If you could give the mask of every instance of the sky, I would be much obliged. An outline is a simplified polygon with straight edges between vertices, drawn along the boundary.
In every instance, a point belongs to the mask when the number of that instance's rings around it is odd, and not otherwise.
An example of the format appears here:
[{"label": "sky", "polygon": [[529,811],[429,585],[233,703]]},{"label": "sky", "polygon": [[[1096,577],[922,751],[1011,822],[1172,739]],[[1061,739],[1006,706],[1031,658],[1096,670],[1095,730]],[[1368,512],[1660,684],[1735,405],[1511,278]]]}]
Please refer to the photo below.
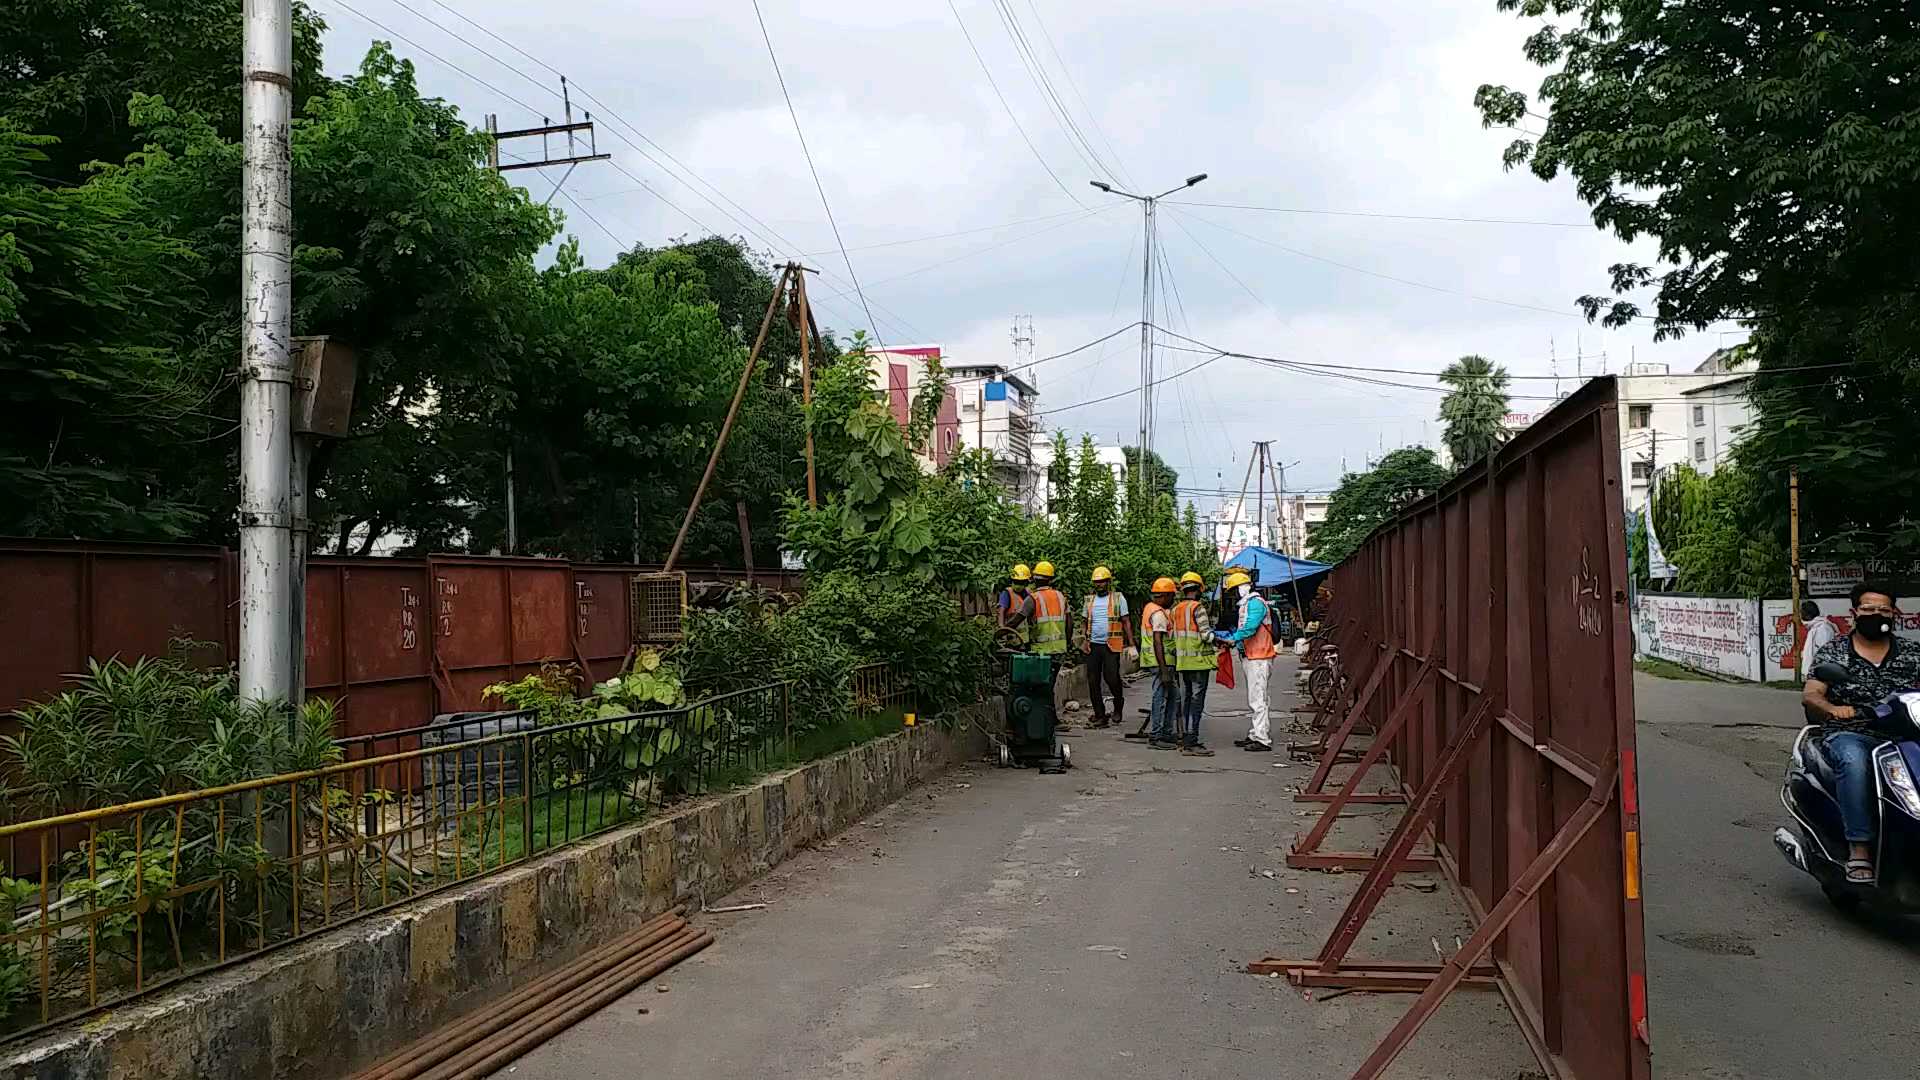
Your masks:
[{"label": "sky", "polygon": [[[1722,343],[1742,338],[1714,331],[1656,344],[1650,327],[1603,331],[1578,314],[1578,295],[1605,291],[1608,266],[1653,260],[1648,241],[1634,245],[1593,229],[1570,181],[1502,169],[1501,151],[1517,133],[1485,130],[1472,103],[1481,83],[1508,84],[1532,94],[1543,73],[1520,54],[1538,23],[1499,13],[1493,0],[1144,3],[1131,0],[759,0],[792,105],[791,115],[750,0],[311,0],[329,26],[325,63],[335,73],[352,70],[373,38],[413,60],[424,92],[446,98],[476,125],[496,113],[502,130],[562,114],[559,72],[573,87],[576,113],[591,111],[599,150],[614,156],[567,173],[554,198],[592,266],[632,245],[719,232],[820,270],[811,292],[824,326],[841,335],[865,328],[885,345],[940,344],[949,362],[1012,362],[1015,316],[1030,316],[1036,357],[1053,357],[1141,319],[1143,228],[1140,204],[1094,190],[1092,179],[1155,195],[1203,171],[1209,179],[1160,203],[1155,324],[1206,346],[1284,359],[1436,373],[1460,355],[1492,358],[1518,377],[1620,372],[1629,361],[1689,370]],[[1412,386],[1363,385],[1212,354],[1156,348],[1156,447],[1204,512],[1216,502],[1200,490],[1239,491],[1255,439],[1271,439],[1291,490],[1327,490],[1385,450],[1439,441],[1438,393],[1429,377],[1378,377]],[[1100,442],[1137,442],[1140,329],[1030,370],[1046,424]],[[1518,378],[1514,412],[1549,406],[1556,383]],[[512,172],[546,199],[565,169]],[[528,157],[530,140],[503,145],[503,155]],[[1547,224],[1412,220],[1461,217]]]}]

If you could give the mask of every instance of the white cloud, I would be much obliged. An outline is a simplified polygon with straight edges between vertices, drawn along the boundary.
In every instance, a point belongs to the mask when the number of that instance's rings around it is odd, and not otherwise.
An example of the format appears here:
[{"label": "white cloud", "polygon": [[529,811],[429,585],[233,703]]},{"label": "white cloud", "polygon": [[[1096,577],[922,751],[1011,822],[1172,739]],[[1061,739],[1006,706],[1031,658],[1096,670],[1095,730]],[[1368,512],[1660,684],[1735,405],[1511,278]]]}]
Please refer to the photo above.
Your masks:
[{"label": "white cloud", "polygon": [[[1212,174],[1185,201],[1576,222],[1587,219],[1569,184],[1502,170],[1499,153],[1515,133],[1483,130],[1471,98],[1484,81],[1535,89],[1541,75],[1518,52],[1531,27],[1484,0],[1455,4],[1362,0],[1339,4],[1013,0],[1028,41],[1096,153],[1156,192],[1199,170]],[[926,242],[873,246],[1110,204],[1086,184],[1095,171],[1047,109],[993,4],[956,0],[964,21],[1026,133],[1072,197],[1047,176],[989,86],[945,4],[866,0],[809,6],[761,0],[801,122],[884,338],[939,341],[960,359],[1007,358],[1011,316],[1032,315],[1042,355],[1084,342],[1138,317],[1139,211],[1128,203],[1084,220],[1061,218]],[[1193,209],[1162,211],[1161,241],[1182,301],[1159,322],[1225,347],[1289,357],[1433,372],[1465,352],[1485,354],[1520,374],[1549,374],[1548,346],[1570,359],[1578,342],[1617,371],[1630,356],[1686,368],[1719,342],[1713,334],[1655,346],[1644,326],[1604,333],[1576,318],[1469,299],[1459,292],[1572,312],[1574,297],[1604,288],[1609,263],[1652,255],[1590,230]],[[659,0],[640,6],[597,0],[535,9],[498,0],[469,0],[459,10],[562,71],[601,102],[599,149],[701,221],[729,233],[743,231],[726,201],[664,172],[614,135],[613,114],[638,128],[780,235],[769,246],[800,248],[824,274],[816,293],[829,323],[845,331],[865,322],[835,247],[749,6],[705,0]],[[1227,358],[1159,389],[1159,449],[1195,484],[1237,487],[1251,439],[1273,437],[1297,484],[1326,484],[1384,447],[1438,438],[1434,393],[1311,378]],[[389,0],[353,0],[359,9],[534,108],[528,110],[411,48],[425,88],[457,102],[471,121],[494,111],[508,127],[558,113],[557,78],[426,0],[406,4],[474,42],[465,46]],[[695,226],[611,167],[582,166],[565,188],[624,242],[660,242]],[[1124,333],[1103,346],[1037,370],[1047,410],[1124,390],[1139,380],[1138,338]],[[1132,440],[1138,399],[1128,396],[1049,417],[1073,429]],[[376,31],[330,0],[315,0],[335,28],[327,43],[330,69],[348,69]],[[560,198],[591,260],[607,261],[619,246]],[[1449,291],[1423,289],[1288,254],[1272,243]],[[1173,372],[1204,357],[1170,351],[1159,369]],[[558,177],[524,178],[540,197]]]}]

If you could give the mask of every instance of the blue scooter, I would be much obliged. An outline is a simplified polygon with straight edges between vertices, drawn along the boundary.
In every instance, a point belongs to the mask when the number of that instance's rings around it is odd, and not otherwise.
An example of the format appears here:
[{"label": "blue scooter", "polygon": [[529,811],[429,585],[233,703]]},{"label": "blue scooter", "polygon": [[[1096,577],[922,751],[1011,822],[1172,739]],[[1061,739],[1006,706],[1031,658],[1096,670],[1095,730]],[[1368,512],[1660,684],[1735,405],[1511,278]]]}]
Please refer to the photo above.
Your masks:
[{"label": "blue scooter", "polygon": [[[1848,851],[1836,796],[1836,769],[1824,750],[1818,726],[1805,726],[1795,740],[1781,796],[1793,824],[1774,830],[1774,844],[1793,865],[1812,876],[1835,907],[1848,912],[1863,905],[1900,914],[1920,914],[1920,786],[1920,690],[1896,694],[1871,709],[1868,733],[1883,740],[1872,752],[1872,773],[1875,785],[1874,880],[1863,882],[1848,881],[1845,868]],[[1847,682],[1847,672],[1836,665],[1824,664],[1813,668],[1812,677],[1830,686]]]}]

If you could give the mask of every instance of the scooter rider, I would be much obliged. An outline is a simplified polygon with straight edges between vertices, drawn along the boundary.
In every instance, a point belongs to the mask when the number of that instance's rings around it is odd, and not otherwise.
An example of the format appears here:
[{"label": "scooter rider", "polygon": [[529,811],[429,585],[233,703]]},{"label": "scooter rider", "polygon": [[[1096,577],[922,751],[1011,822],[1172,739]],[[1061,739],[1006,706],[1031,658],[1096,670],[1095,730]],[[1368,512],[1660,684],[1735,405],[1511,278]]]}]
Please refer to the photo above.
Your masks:
[{"label": "scooter rider", "polygon": [[1890,588],[1865,582],[1851,591],[1853,633],[1823,645],[1813,658],[1813,666],[1832,664],[1847,670],[1848,680],[1833,686],[1810,676],[1803,691],[1803,707],[1810,722],[1821,726],[1821,748],[1834,767],[1839,791],[1835,792],[1849,849],[1846,871],[1848,882],[1865,883],[1874,880],[1871,843],[1875,789],[1871,755],[1881,741],[1864,729],[1871,708],[1891,695],[1920,686],[1920,648],[1893,635],[1899,612]]}]

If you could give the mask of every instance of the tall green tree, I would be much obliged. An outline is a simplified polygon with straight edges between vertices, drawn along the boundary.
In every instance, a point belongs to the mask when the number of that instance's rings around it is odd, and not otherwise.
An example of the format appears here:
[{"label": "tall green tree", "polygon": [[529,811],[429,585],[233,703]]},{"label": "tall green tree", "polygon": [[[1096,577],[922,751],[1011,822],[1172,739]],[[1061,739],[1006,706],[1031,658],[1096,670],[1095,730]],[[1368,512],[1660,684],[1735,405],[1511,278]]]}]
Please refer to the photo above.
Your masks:
[{"label": "tall green tree", "polygon": [[1509,435],[1504,422],[1509,409],[1509,377],[1505,368],[1477,355],[1466,355],[1453,362],[1438,375],[1439,381],[1450,388],[1439,404],[1439,416],[1444,428],[1443,439],[1456,468],[1462,468],[1478,460],[1506,441]]},{"label": "tall green tree", "polygon": [[1150,499],[1162,497],[1176,498],[1179,474],[1163,460],[1157,451],[1147,450],[1143,474],[1140,453],[1138,447],[1126,446],[1121,449],[1126,465],[1126,489],[1131,499],[1137,501],[1137,493],[1141,490],[1140,479],[1144,475],[1145,489]]},{"label": "tall green tree", "polygon": [[201,510],[165,483],[165,463],[206,428],[204,395],[178,359],[192,338],[201,262],[192,249],[153,226],[146,206],[122,176],[96,176],[77,186],[58,186],[38,174],[55,140],[22,132],[0,115],[0,534],[170,539],[188,535],[201,520]]},{"label": "tall green tree", "polygon": [[1512,142],[1505,160],[1548,180],[1568,171],[1599,226],[1628,241],[1651,236],[1658,244],[1655,263],[1611,266],[1609,289],[1579,301],[1611,327],[1648,319],[1662,338],[1725,319],[1747,319],[1760,369],[1753,383],[1754,423],[1737,453],[1759,483],[1744,524],[1783,539],[1788,469],[1802,474],[1804,530],[1835,554],[1920,554],[1914,492],[1920,489],[1920,459],[1905,450],[1920,439],[1920,418],[1908,404],[1920,395],[1920,91],[1920,7],[1879,1],[1658,3],[1635,0],[1498,0],[1499,8],[1550,21],[1527,41],[1526,56],[1548,70],[1536,99],[1506,86],[1482,86],[1475,100],[1489,126],[1538,126],[1539,134]]},{"label": "tall green tree", "polygon": [[[468,525],[468,502],[446,470],[482,455],[496,461],[502,446],[462,444],[452,436],[475,432],[443,423],[450,406],[472,421],[496,419],[472,400],[497,394],[523,351],[517,314],[532,296],[532,256],[557,233],[558,219],[486,168],[487,136],[465,125],[451,105],[419,95],[412,66],[376,42],[356,74],[311,97],[292,126],[295,333],[328,335],[353,346],[359,361],[350,440],[321,445],[311,478],[322,535],[393,530],[424,539],[455,536]],[[237,389],[226,375],[238,354],[240,221],[237,214],[243,149],[206,119],[155,97],[136,96],[130,116],[145,130],[149,149],[107,175],[124,176],[150,205],[156,222],[201,255],[202,322],[189,360],[202,384],[217,388],[207,411],[237,417]],[[169,485],[204,509],[203,540],[223,541],[231,537],[235,443],[218,439],[175,459]]]},{"label": "tall green tree", "polygon": [[[176,108],[202,116],[227,138],[239,137],[241,120],[242,3],[225,0],[0,0],[0,115],[10,116],[21,129],[59,138],[35,172],[60,184],[79,183],[88,162],[119,163],[142,148],[145,132],[128,114],[134,94],[159,95]],[[327,84],[320,61],[320,40],[326,26],[306,3],[291,6],[295,111]]]},{"label": "tall green tree", "polygon": [[1392,450],[1368,471],[1345,474],[1330,499],[1326,519],[1309,527],[1309,541],[1317,561],[1336,563],[1346,558],[1379,526],[1389,521],[1410,503],[1441,488],[1451,476],[1430,448],[1414,447]]}]

